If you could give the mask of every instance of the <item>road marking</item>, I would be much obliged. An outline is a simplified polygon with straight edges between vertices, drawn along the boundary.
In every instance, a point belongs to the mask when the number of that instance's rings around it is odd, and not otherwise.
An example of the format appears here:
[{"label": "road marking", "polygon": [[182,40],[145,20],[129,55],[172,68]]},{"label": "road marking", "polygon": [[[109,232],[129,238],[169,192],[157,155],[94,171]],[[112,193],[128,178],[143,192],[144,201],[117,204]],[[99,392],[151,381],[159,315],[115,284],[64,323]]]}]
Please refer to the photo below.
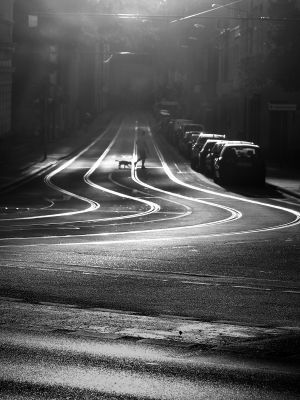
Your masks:
[{"label": "road marking", "polygon": [[[161,237],[158,241],[163,241],[206,238],[217,237],[221,237],[244,234],[256,233],[281,229],[297,225],[300,223],[300,213],[294,210],[253,200],[243,198],[197,187],[192,185],[187,184],[181,181],[174,176],[167,164],[166,164],[160,151],[154,142],[154,146],[167,174],[174,182],[191,189],[227,198],[267,207],[283,211],[292,214],[296,217],[291,222],[270,227],[261,228],[221,233],[202,235],[195,235],[180,237]],[[126,235],[138,233],[148,233],[163,232],[200,227],[219,224],[241,218],[242,213],[236,210],[221,205],[200,200],[193,197],[184,196],[163,190],[146,184],[138,179],[135,175],[134,169],[132,166],[132,177],[137,179],[139,184],[143,186],[166,193],[170,195],[209,205],[227,210],[231,213],[230,217],[222,220],[214,221],[210,223],[170,228],[157,229],[137,230],[129,232],[116,232],[95,234],[75,235],[67,235],[25,238],[2,238],[1,240],[11,240],[18,239],[22,240],[33,239],[67,238],[86,237],[117,235]],[[85,243],[81,242],[79,244],[93,244],[102,245],[114,243],[132,243],[133,240],[112,241],[94,242],[90,241]],[[44,244],[42,245],[51,246],[60,245],[64,246],[69,245],[71,246],[76,244],[75,241],[74,243]],[[147,239],[143,238],[139,238],[138,241],[143,242],[156,242],[158,239],[154,238]],[[15,246],[20,247],[20,245],[4,245],[1,247],[11,247]],[[25,244],[24,246],[35,246],[35,244]],[[134,154],[136,152],[134,148]]]},{"label": "road marking", "polygon": [[292,221],[288,223],[266,228],[256,229],[247,231],[235,232],[234,234],[250,233],[259,232],[269,231],[282,229],[300,224],[300,213],[292,209],[287,208],[266,203],[255,200],[248,199],[236,196],[223,193],[216,192],[211,190],[200,188],[186,183],[181,181],[176,177],[174,176],[169,167],[166,163],[161,152],[153,139],[153,143],[157,153],[162,163],[167,174],[171,180],[180,185],[191,189],[200,191],[206,193],[211,194],[230,199],[237,200],[248,203],[258,205],[283,211],[294,215],[296,218]]},{"label": "road marking", "polygon": [[[205,200],[195,198],[195,197],[186,196],[164,190],[153,186],[141,181],[138,177],[136,173],[136,169],[134,168],[134,164],[132,164],[131,173],[132,179],[142,186],[173,196],[183,199],[204,204],[218,208],[229,212],[230,216],[224,219],[212,222],[212,224],[219,224],[224,223],[241,218],[242,213],[232,208],[226,206],[205,201]],[[178,183],[183,186],[195,189],[200,191],[204,191],[203,190],[184,183],[176,178],[171,172],[169,168],[166,164],[160,151],[153,140],[153,145],[167,175],[173,182]],[[137,155],[136,141],[137,139],[137,126],[134,144],[133,155],[133,159],[136,159]],[[149,135],[152,132],[148,126],[148,128]],[[167,231],[170,228],[166,228]]]},{"label": "road marking", "polygon": [[211,286],[220,286],[220,284],[216,283],[206,283],[202,282],[186,281],[181,281],[181,283],[196,285]]},{"label": "road marking", "polygon": [[280,202],[292,205],[297,206],[299,207],[300,205],[298,200],[298,202],[294,202],[280,199],[272,198],[270,199],[277,202]]},{"label": "road marking", "polygon": [[268,291],[272,291],[271,290],[270,288],[262,288],[250,286],[245,286],[235,285],[232,287],[237,288],[243,289],[254,290]]},{"label": "road marking", "polygon": [[73,197],[83,201],[90,204],[90,207],[86,208],[86,209],[56,214],[49,214],[37,216],[23,217],[14,218],[6,219],[1,219],[0,223],[4,221],[25,220],[30,220],[46,218],[51,218],[64,216],[68,216],[85,213],[96,209],[100,207],[100,204],[94,201],[82,196],[77,195],[62,188],[54,184],[51,180],[54,176],[68,167],[77,160],[80,156],[86,152],[93,146],[102,138],[108,134],[109,130],[110,126],[104,131],[105,132],[93,141],[76,155],[48,174],[44,179],[45,183],[53,189],[62,193],[65,195]]},{"label": "road marking", "polygon": [[109,145],[106,149],[94,164],[90,170],[84,175],[84,181],[94,188],[99,189],[104,192],[116,195],[116,196],[128,199],[145,204],[149,206],[149,210],[143,212],[137,213],[135,215],[115,217],[110,218],[107,220],[116,220],[130,218],[138,217],[147,215],[151,213],[154,213],[160,210],[160,206],[156,203],[152,202],[139,198],[128,195],[108,189],[95,183],[90,179],[91,175],[95,172],[109,152],[119,136],[121,131],[122,125],[118,129],[117,133]]},{"label": "road marking", "polygon": [[296,294],[300,294],[300,291],[288,290],[282,291],[285,293],[291,293]]},{"label": "road marking", "polygon": [[174,163],[175,166],[179,174],[180,172],[181,174],[181,171],[176,163]]}]

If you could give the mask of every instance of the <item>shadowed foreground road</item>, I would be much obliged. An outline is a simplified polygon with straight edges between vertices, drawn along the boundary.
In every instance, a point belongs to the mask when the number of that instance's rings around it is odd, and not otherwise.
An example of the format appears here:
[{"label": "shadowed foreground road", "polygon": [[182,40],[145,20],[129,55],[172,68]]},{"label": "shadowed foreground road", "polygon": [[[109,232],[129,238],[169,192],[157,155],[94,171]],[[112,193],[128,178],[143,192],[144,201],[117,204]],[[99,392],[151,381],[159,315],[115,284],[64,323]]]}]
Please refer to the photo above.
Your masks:
[{"label": "shadowed foreground road", "polygon": [[240,359],[221,356],[203,355],[199,352],[134,343],[101,341],[87,338],[31,333],[17,332],[3,331],[0,336],[1,348],[5,350],[1,355],[1,399],[123,399],[164,399],[168,400],[187,399],[265,399],[296,399],[299,392],[299,374],[279,364],[250,361],[246,362]]}]

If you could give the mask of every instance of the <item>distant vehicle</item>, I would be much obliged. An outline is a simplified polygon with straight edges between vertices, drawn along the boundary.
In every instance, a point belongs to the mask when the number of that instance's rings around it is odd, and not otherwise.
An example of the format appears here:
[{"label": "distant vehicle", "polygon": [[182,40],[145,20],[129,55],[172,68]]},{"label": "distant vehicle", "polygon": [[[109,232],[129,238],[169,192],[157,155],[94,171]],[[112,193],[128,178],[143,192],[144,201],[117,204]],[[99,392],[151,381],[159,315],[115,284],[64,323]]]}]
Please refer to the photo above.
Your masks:
[{"label": "distant vehicle", "polygon": [[169,114],[170,117],[175,118],[179,116],[181,108],[178,102],[177,101],[169,100],[162,100],[156,103],[155,102],[153,109],[155,117],[159,117],[162,111]]},{"label": "distant vehicle", "polygon": [[193,145],[190,157],[191,161],[191,167],[195,169],[197,168],[198,156],[198,154],[207,140],[212,139],[217,139],[222,140],[220,139],[224,139],[227,137],[224,135],[216,134],[203,132],[198,138],[194,145]]},{"label": "distant vehicle", "polygon": [[171,115],[169,111],[164,109],[161,109],[157,112],[159,113],[159,117],[165,118],[163,117],[169,117],[170,119]]},{"label": "distant vehicle", "polygon": [[247,183],[249,182],[262,185],[265,183],[265,164],[260,147],[252,143],[242,143],[232,142],[234,143],[226,142],[222,148],[219,157],[215,159],[214,168],[214,174],[213,176],[215,181],[219,181],[225,183]]}]

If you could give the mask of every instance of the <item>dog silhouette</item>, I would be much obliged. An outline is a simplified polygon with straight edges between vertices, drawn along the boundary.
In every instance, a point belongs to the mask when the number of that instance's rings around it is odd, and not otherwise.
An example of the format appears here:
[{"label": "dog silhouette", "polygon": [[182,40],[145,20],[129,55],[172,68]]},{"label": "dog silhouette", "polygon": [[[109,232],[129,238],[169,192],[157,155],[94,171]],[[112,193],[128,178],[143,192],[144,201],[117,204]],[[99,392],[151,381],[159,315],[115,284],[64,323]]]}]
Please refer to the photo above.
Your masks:
[{"label": "dog silhouette", "polygon": [[122,165],[124,169],[125,168],[131,167],[131,163],[132,165],[131,161],[121,160],[116,160],[119,164],[119,169],[121,169]]}]

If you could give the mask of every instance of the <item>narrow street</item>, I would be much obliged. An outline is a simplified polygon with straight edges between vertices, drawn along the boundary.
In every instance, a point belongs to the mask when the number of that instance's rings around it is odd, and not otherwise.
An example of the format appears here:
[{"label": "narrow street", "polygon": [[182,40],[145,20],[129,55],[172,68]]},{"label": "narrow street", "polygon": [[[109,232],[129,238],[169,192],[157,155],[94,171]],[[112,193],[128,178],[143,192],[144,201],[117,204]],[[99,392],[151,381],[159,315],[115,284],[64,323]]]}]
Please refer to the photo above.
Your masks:
[{"label": "narrow street", "polygon": [[46,0],[0,0],[0,400],[299,400],[300,358],[299,268],[300,262],[300,83],[299,74],[300,0]]},{"label": "narrow street", "polygon": [[[176,150],[154,131],[150,114],[116,116],[102,133],[88,145],[40,177],[6,192],[1,196],[0,245],[1,258],[0,281],[1,309],[1,333],[5,372],[2,378],[26,382],[37,373],[27,365],[34,363],[19,355],[19,345],[26,352],[28,331],[43,332],[47,335],[71,335],[70,342],[80,340],[95,336],[101,341],[132,340],[138,345],[150,339],[149,345],[177,344],[178,348],[201,349],[214,354],[244,351],[251,358],[255,354],[281,362],[292,355],[299,340],[299,281],[295,280],[298,271],[300,206],[299,199],[285,196],[272,187],[221,187],[203,175],[194,172]],[[150,154],[144,171],[139,165],[119,168],[119,160],[135,161],[136,157],[136,135],[139,128],[146,130]],[[58,369],[59,374],[73,376],[71,386],[77,387],[76,372],[69,361]],[[227,398],[251,398],[251,389],[239,388],[234,396],[230,387]],[[186,390],[197,393],[199,384],[176,382]],[[259,393],[256,398],[285,398],[273,393]],[[81,384],[80,388],[106,391],[105,387]],[[261,340],[267,340],[269,350],[259,349]],[[42,377],[32,383],[44,386]],[[216,387],[207,398],[216,398]],[[6,342],[10,336],[21,341]],[[53,377],[54,386],[60,383]],[[6,385],[4,393],[12,389]],[[153,398],[160,398],[157,393],[153,393]],[[133,394],[125,390],[123,395]],[[175,398],[173,394],[164,398]],[[133,395],[143,396],[142,392]]]}]

